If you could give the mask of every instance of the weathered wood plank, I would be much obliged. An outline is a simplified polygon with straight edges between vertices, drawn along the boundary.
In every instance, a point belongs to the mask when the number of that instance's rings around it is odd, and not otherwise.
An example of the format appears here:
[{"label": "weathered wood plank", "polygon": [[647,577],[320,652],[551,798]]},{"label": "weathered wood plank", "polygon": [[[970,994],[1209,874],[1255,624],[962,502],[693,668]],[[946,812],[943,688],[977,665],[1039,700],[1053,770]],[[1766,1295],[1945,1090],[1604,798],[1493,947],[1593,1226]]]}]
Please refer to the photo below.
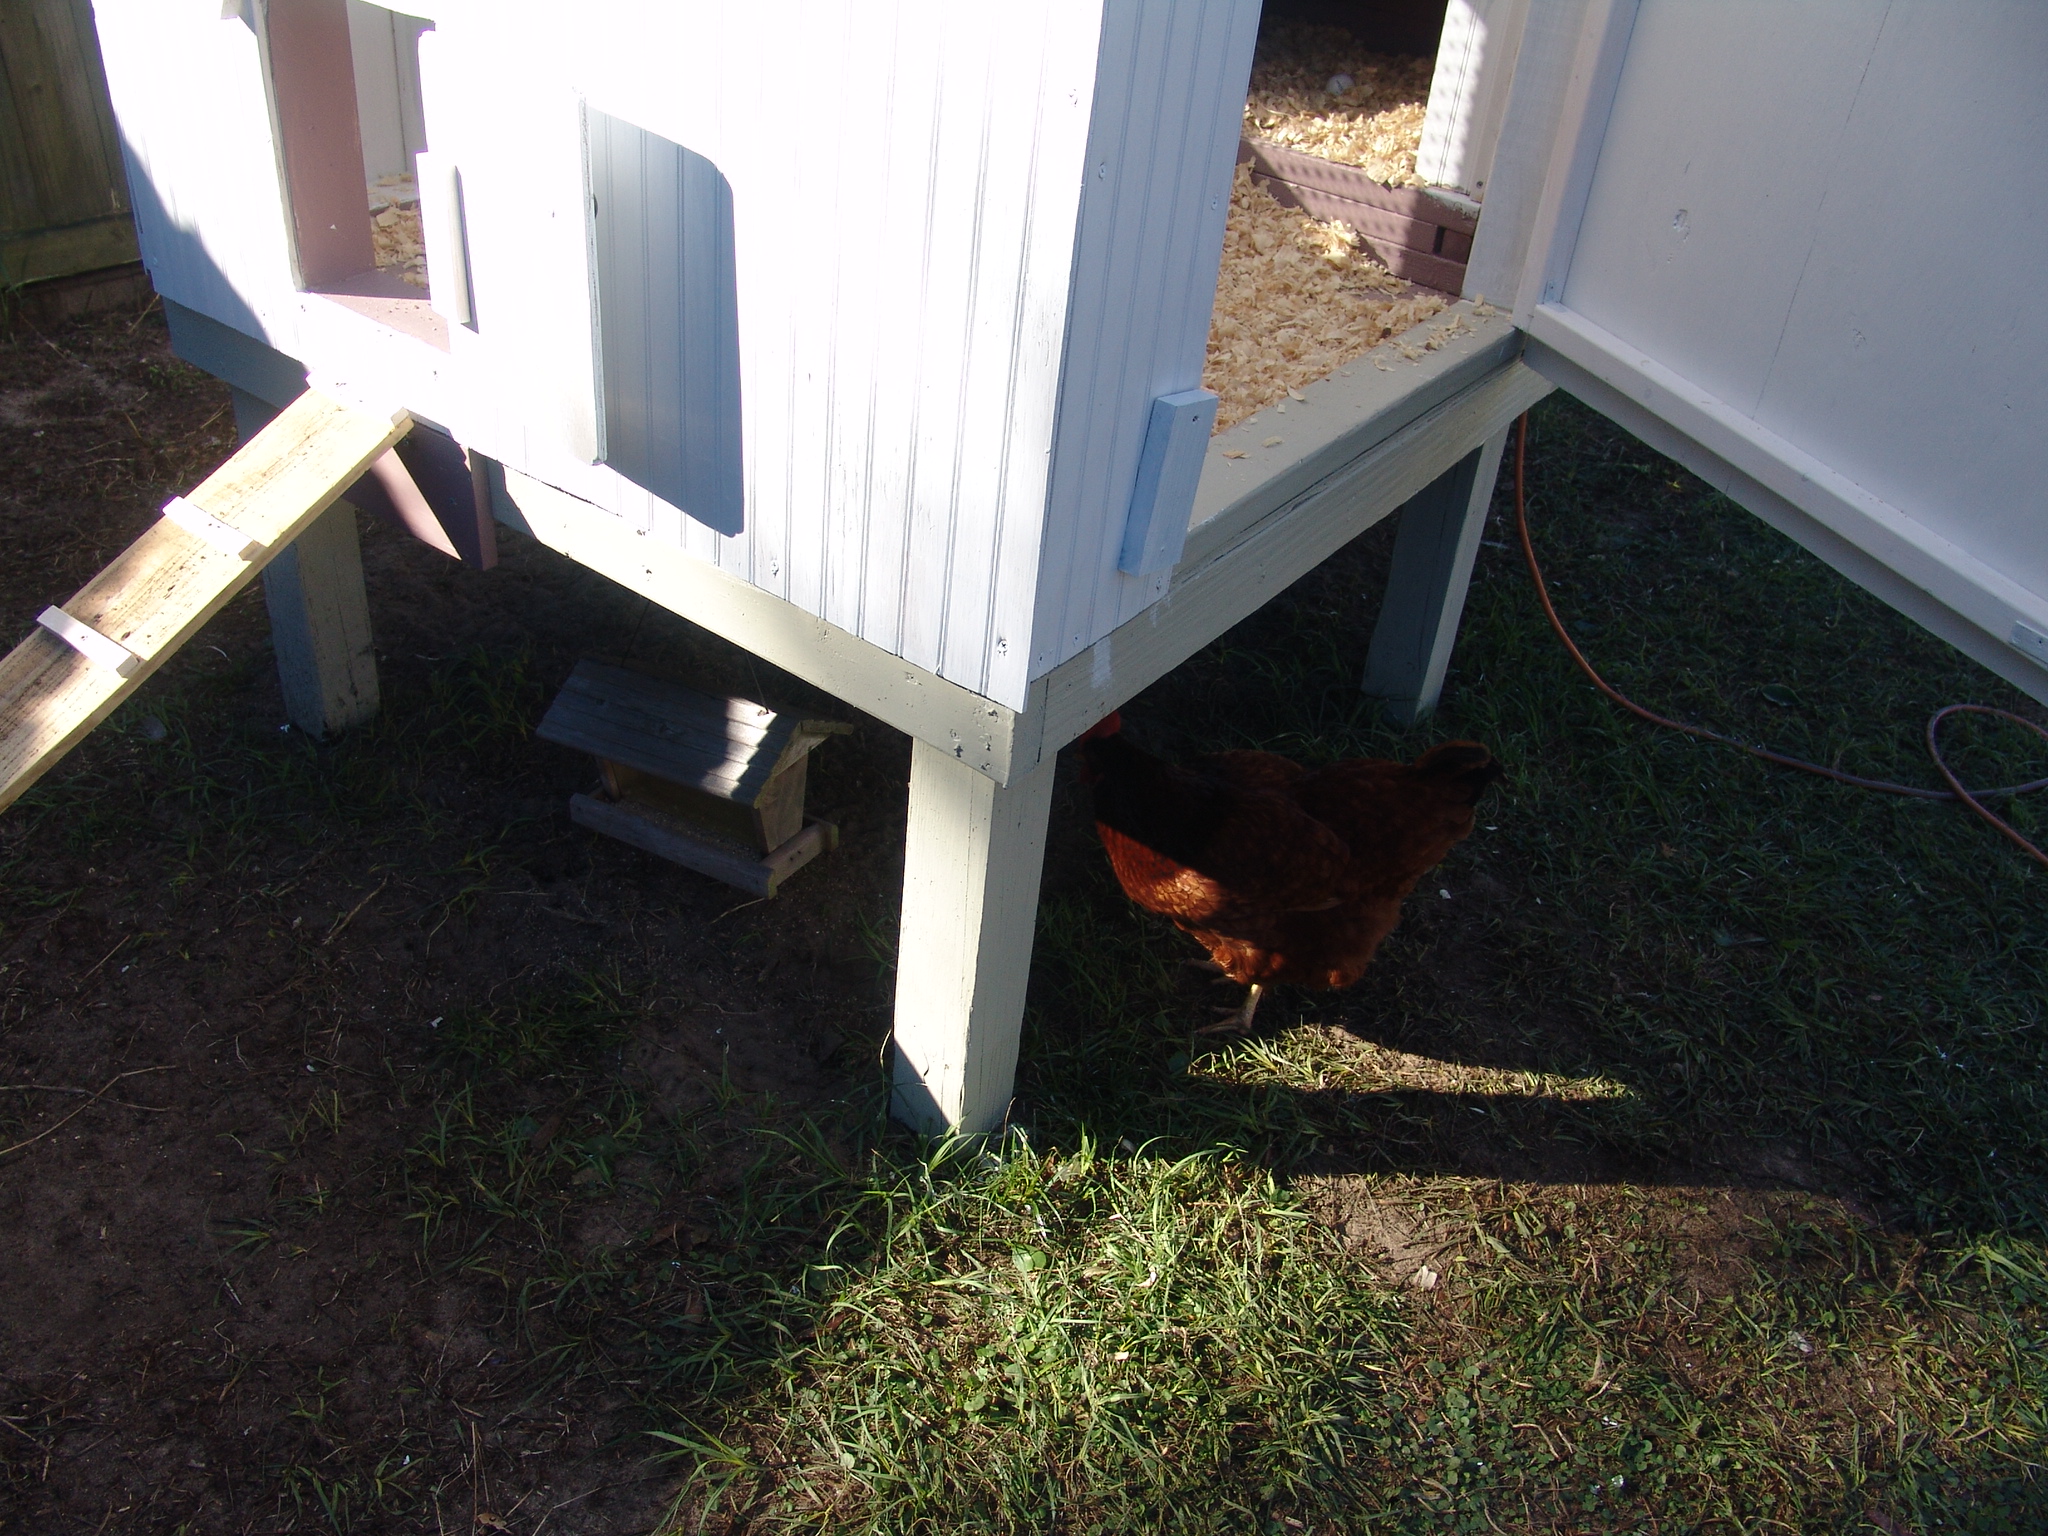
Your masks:
[{"label": "weathered wood plank", "polygon": [[751,803],[767,782],[793,730],[786,726],[774,732],[772,739],[743,720],[732,737],[711,723],[659,721],[612,695],[580,696],[566,689],[553,703],[536,732],[541,739],[744,804]]},{"label": "weathered wood plank", "polygon": [[71,617],[124,646],[141,660],[126,679],[91,662],[40,628],[0,662],[0,809],[4,809],[121,702],[275,556],[319,517],[368,463],[405,434],[410,418],[384,419],[354,411],[310,390],[284,411],[187,497],[263,547],[252,561],[231,554],[161,518],[62,607]]},{"label": "weathered wood plank", "polygon": [[19,235],[0,235],[0,270],[9,282],[32,283],[120,266],[137,260],[137,243],[131,218],[125,212],[82,223]]},{"label": "weathered wood plank", "polygon": [[578,664],[535,731],[542,738],[743,804],[752,804],[772,778],[831,735],[851,731],[851,725],[779,713],[751,700],[710,695],[677,682],[586,659]]},{"label": "weathered wood plank", "polygon": [[88,0],[11,0],[0,8],[0,281],[27,282],[133,261],[136,253],[126,186]]}]

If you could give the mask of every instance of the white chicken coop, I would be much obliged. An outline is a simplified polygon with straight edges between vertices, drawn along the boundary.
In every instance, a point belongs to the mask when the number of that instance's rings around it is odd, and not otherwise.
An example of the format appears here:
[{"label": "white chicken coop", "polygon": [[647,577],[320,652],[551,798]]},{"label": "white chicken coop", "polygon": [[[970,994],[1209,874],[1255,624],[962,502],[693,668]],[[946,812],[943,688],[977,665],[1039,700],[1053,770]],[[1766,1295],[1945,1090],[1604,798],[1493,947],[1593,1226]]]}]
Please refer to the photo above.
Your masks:
[{"label": "white chicken coop", "polygon": [[[648,0],[415,0],[404,12],[341,0],[95,0],[145,257],[182,355],[229,381],[253,422],[306,386],[437,427],[414,478],[440,464],[445,547],[488,564],[495,517],[914,736],[896,1015],[898,1113],[923,1128],[991,1129],[1009,1105],[1055,751],[1380,518],[1404,507],[1390,592],[1367,656],[1367,687],[1413,715],[1435,701],[1508,423],[1556,384],[1584,397],[2034,696],[2048,700],[2048,462],[2038,149],[2048,138],[2048,10],[2027,3],[1452,0],[1422,154],[1426,174],[1483,200],[1463,301],[1420,348],[1312,384],[1290,410],[1217,433],[1200,377],[1259,8],[1256,0],[1049,0],[1025,7],[831,0],[785,8]],[[316,729],[343,724],[375,698],[352,511],[327,513],[266,579],[293,711]],[[378,260],[367,188],[404,203],[416,181],[430,288]],[[1954,236],[1975,220],[1964,282]]]}]

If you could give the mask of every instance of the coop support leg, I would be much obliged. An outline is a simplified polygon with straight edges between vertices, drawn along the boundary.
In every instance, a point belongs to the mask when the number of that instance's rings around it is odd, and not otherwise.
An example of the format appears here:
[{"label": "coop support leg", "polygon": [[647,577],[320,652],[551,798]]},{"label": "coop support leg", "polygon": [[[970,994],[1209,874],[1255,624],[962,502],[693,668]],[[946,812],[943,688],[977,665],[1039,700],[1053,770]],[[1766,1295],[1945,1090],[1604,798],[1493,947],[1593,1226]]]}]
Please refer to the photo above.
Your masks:
[{"label": "coop support leg", "polygon": [[895,1011],[893,1112],[899,1120],[925,1133],[983,1134],[1002,1127],[1011,1101],[1032,946],[1053,774],[1050,756],[1025,778],[1003,787],[950,754],[919,740],[913,744]]},{"label": "coop support leg", "polygon": [[1435,711],[1452,651],[1507,435],[1505,429],[1439,476],[1400,508],[1392,566],[1368,655],[1363,691],[1381,700],[1385,715],[1400,724],[1414,723]]},{"label": "coop support leg", "polygon": [[[326,737],[370,718],[379,706],[379,690],[355,508],[340,500],[275,557],[262,576],[287,716],[296,727],[317,737]],[[276,409],[258,397],[236,389],[234,403],[238,434],[246,442],[276,414]]]}]

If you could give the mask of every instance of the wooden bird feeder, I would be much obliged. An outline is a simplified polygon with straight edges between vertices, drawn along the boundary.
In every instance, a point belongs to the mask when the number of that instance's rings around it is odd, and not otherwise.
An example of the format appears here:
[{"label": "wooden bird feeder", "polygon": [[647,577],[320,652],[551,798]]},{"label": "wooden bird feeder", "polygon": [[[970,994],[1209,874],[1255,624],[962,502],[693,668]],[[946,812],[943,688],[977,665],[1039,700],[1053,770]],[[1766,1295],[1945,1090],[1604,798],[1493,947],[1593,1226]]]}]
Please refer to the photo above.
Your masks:
[{"label": "wooden bird feeder", "polygon": [[543,739],[596,756],[603,779],[603,795],[573,795],[570,814],[577,823],[757,895],[774,896],[785,878],[839,841],[836,825],[804,815],[808,756],[830,736],[852,731],[846,723],[779,713],[753,701],[704,693],[682,684],[587,659],[579,664],[536,731]]}]

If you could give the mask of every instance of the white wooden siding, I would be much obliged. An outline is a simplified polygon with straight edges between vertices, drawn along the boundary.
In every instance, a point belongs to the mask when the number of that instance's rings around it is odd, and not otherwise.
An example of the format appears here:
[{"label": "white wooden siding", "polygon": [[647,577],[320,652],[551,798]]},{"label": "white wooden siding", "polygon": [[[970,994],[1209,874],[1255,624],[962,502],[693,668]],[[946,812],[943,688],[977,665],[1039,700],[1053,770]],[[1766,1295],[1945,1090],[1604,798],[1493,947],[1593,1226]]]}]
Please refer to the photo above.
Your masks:
[{"label": "white wooden siding", "polygon": [[1084,202],[1074,257],[1076,280],[1067,326],[1067,349],[1032,648],[1032,676],[1040,675],[1118,626],[1164,593],[1167,572],[1135,578],[1118,570],[1128,507],[1154,397],[1200,386],[1242,111],[1259,13],[1256,0],[1187,4],[1169,0],[1118,0],[1105,14],[1088,147]]},{"label": "white wooden siding", "polygon": [[[438,150],[459,138],[478,311],[474,348],[504,383],[480,447],[879,645],[989,696],[1022,703],[1083,156],[1093,89],[1101,7],[1079,1],[1007,10],[930,5],[882,13],[848,2],[808,6],[800,18],[715,6],[617,5],[570,29],[528,23],[525,6],[441,16],[427,68],[428,130]],[[533,92],[550,79],[599,110],[681,145],[712,162],[733,188],[746,500],[740,531],[724,536],[568,449],[576,434],[535,403],[589,326],[586,288],[564,285],[576,255],[548,238],[549,255],[532,252],[533,204],[562,205],[557,171],[533,166]],[[830,118],[789,110],[791,29],[804,36],[806,56],[833,60]]]},{"label": "white wooden siding", "polygon": [[413,174],[413,156],[429,146],[425,142],[417,58],[417,38],[428,24],[416,16],[406,16],[364,0],[348,0],[348,21],[358,104],[360,131],[367,182],[389,174]]},{"label": "white wooden siding", "polygon": [[1531,0],[1449,0],[1417,156],[1417,173],[1425,180],[1483,198],[1499,138]]},{"label": "white wooden siding", "polygon": [[[786,11],[667,0],[617,0],[562,26],[560,7],[531,0],[439,5],[418,50],[426,141],[460,176],[474,321],[448,327],[445,351],[294,285],[261,72],[248,23],[221,19],[217,0],[102,0],[110,73],[136,129],[138,178],[171,199],[158,217],[138,198],[146,245],[168,295],[300,359],[344,398],[401,401],[470,445],[936,674],[1016,708],[1032,678],[1143,609],[1164,579],[1124,577],[1116,568],[1151,400],[1199,382],[1238,118],[1257,19],[1257,0],[1058,0],[1026,8],[820,0]],[[732,188],[744,502],[738,519],[696,519],[597,461],[599,380],[583,123],[604,113],[704,157]]]},{"label": "white wooden siding", "polygon": [[95,13],[146,266],[159,293],[286,350],[296,338],[285,316],[293,286],[287,223],[256,37],[246,21],[222,18],[220,0],[96,0]]},{"label": "white wooden siding", "polygon": [[[2048,140],[2048,7],[2017,3],[1962,6],[1922,0],[1787,7],[1764,0],[1708,6],[1648,0],[1630,17],[1611,105],[1594,104],[1582,213],[1562,208],[1531,331],[1668,419],[1711,446],[1715,452],[1923,586],[2003,645],[2015,619],[2048,619],[2048,436],[2039,425],[2048,414],[2048,311],[2034,297],[2048,234],[2048,199],[2040,198],[2039,146]],[[1943,570],[1913,574],[1923,555]]]}]

